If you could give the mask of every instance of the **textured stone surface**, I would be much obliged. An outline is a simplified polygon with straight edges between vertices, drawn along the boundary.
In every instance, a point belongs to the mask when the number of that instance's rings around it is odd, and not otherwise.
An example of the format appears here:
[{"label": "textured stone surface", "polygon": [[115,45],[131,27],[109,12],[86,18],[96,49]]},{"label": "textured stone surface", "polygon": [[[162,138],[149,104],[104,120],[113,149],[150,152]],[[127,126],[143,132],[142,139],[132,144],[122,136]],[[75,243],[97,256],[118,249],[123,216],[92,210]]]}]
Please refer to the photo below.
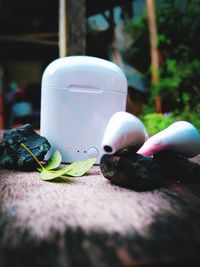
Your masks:
[{"label": "textured stone surface", "polygon": [[119,152],[112,155],[104,155],[101,160],[100,165],[101,170],[105,178],[109,179],[113,183],[117,185],[133,189],[139,191],[143,191],[153,189],[159,187],[163,185],[163,177],[161,169],[159,165],[153,158],[149,157],[145,157],[137,154],[131,151],[125,150]]},{"label": "textured stone surface", "polygon": [[137,154],[132,151],[124,150],[113,155],[105,155],[102,157],[100,165],[103,175],[113,183],[117,185],[133,189],[139,191],[143,191],[152,189],[157,188],[165,184],[170,180],[178,181],[191,182],[200,182],[200,166],[196,163],[192,161],[185,157],[176,154],[176,153],[168,151],[164,151],[157,154],[153,157],[145,157]]},{"label": "textured stone surface", "polygon": [[0,166],[15,169],[15,168],[27,170],[31,170],[35,168],[36,163],[32,156],[19,144],[24,143],[33,153],[39,160],[43,160],[45,155],[50,148],[50,144],[48,142],[46,138],[41,136],[35,132],[30,124],[27,124],[19,128],[8,130],[4,132],[3,138],[0,143]]}]

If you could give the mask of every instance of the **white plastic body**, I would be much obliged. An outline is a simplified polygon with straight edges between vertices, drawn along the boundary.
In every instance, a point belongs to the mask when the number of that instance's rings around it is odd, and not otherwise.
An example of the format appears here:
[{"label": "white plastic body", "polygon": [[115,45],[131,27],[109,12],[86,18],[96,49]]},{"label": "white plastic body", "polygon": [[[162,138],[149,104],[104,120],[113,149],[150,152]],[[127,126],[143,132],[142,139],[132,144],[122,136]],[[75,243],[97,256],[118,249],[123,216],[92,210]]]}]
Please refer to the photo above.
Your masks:
[{"label": "white plastic body", "polygon": [[148,139],[144,144],[138,151],[137,153],[146,156],[151,156],[156,153],[163,150],[171,150],[176,152],[187,157],[193,157],[199,154],[200,154],[200,135],[198,131],[191,123],[184,121],[177,121],[164,130],[156,134]]},{"label": "white plastic body", "polygon": [[126,78],[121,69],[111,62],[99,58],[84,56],[70,56],[53,61],[45,70],[42,79],[41,108],[41,134],[47,138],[51,145],[51,149],[47,156],[47,159],[52,151],[57,149],[61,152],[64,162],[68,163],[86,159],[92,157],[97,157],[96,163],[98,164],[102,155],[101,144],[105,129],[110,118],[115,112],[125,110],[127,94],[127,83]]},{"label": "white plastic body", "polygon": [[111,118],[108,123],[101,146],[104,153],[108,154],[112,154],[126,147],[131,146],[138,148],[142,146],[148,136],[145,128],[143,124],[138,118],[131,114],[126,112],[116,112]]}]

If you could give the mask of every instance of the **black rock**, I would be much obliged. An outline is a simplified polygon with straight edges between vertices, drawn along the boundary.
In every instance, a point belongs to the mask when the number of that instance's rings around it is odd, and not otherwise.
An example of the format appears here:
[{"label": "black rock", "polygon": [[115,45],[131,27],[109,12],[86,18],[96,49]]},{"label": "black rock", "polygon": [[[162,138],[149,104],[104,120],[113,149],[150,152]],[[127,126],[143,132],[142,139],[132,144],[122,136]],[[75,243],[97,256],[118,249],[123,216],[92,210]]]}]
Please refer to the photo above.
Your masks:
[{"label": "black rock", "polygon": [[200,165],[185,157],[175,153],[171,151],[163,151],[156,154],[152,157],[145,157],[137,154],[132,150],[125,149],[119,152],[118,152],[113,155],[104,155],[101,160],[100,165],[101,170],[103,175],[114,184],[139,191],[144,191],[152,189],[157,188],[168,183],[168,181],[191,182],[200,182]]},{"label": "black rock", "polygon": [[109,154],[104,155],[101,159],[100,165],[101,171],[105,178],[109,180],[114,184],[124,187],[136,190],[137,191],[144,191],[160,187],[164,184],[164,179],[159,163],[150,157],[145,157],[132,152],[126,149],[123,150],[112,155],[107,155]]},{"label": "black rock", "polygon": [[200,181],[200,165],[187,158],[172,151],[167,151],[167,150],[158,153],[154,155],[154,158],[160,167],[162,171],[162,175],[165,176],[165,179],[177,180],[187,182],[185,181],[192,182],[196,182]]},{"label": "black rock", "polygon": [[16,129],[6,130],[0,143],[0,166],[15,169],[33,170],[38,165],[34,159],[20,144],[22,143],[28,147],[31,151],[39,160],[43,160],[45,155],[48,151],[50,149],[50,145],[45,137],[41,136],[35,132],[30,124],[28,124]]}]

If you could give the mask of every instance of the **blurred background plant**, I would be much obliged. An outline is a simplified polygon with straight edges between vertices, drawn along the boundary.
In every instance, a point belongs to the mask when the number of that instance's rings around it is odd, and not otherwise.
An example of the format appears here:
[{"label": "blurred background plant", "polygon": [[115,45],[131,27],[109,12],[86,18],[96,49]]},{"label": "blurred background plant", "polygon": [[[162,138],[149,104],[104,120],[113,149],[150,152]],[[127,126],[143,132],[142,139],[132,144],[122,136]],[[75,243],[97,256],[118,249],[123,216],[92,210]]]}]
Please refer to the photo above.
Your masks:
[{"label": "blurred background plant", "polygon": [[[41,83],[42,75],[47,65],[58,57],[73,55],[84,55],[100,57],[115,63],[123,70],[127,78],[128,86],[128,93],[126,111],[142,118],[149,125],[155,125],[153,132],[160,130],[168,124],[169,118],[174,120],[183,119],[190,121],[200,129],[198,116],[200,99],[200,55],[199,51],[200,43],[199,35],[200,31],[200,0],[101,0],[97,1],[87,0],[67,0],[51,1],[50,5],[48,0],[21,1],[17,4],[12,0],[0,1],[0,109],[0,128],[8,129],[22,123],[21,119],[12,112],[12,107],[19,102],[25,102],[32,106],[31,116],[25,116],[26,122],[32,123],[36,128],[40,128],[40,115]],[[17,96],[19,89],[25,93],[19,97]],[[13,83],[17,85],[13,90]],[[62,7],[67,3],[67,8]]]},{"label": "blurred background plant", "polygon": [[141,118],[145,125],[148,133],[150,135],[156,134],[156,133],[161,131],[168,127],[168,126],[174,122],[174,118],[167,114],[155,113],[148,113],[150,114],[146,114],[142,116],[141,117]]},{"label": "blurred background plant", "polygon": [[[150,96],[147,104],[144,106],[141,118],[145,123],[150,134],[154,134],[169,125],[172,121],[179,120],[186,120],[192,122],[200,131],[200,124],[198,114],[200,110],[200,66],[199,41],[200,19],[200,6],[198,0],[188,1],[160,0],[158,5],[156,5],[156,18],[158,34],[157,43],[159,59],[159,63],[158,76],[159,82],[155,84],[151,84]],[[137,69],[147,74],[150,81],[151,68],[149,68],[151,62],[149,51],[149,35],[147,15],[146,12],[136,21],[130,21],[127,25],[127,30],[132,37],[132,43],[127,54],[130,64],[134,64]],[[154,100],[159,96],[161,100],[162,110],[162,114],[155,114]],[[163,115],[164,113],[171,114],[167,116]]]}]

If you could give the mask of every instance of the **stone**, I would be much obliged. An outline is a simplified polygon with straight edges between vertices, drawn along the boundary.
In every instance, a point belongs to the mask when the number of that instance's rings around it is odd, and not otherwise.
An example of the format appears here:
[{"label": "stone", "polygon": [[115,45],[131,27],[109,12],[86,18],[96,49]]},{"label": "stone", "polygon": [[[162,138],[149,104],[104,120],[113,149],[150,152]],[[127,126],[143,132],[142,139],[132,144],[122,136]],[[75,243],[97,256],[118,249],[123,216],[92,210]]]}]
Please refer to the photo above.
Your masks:
[{"label": "stone", "polygon": [[36,168],[37,164],[35,160],[20,144],[22,143],[27,146],[36,157],[40,161],[44,159],[44,157],[50,148],[50,144],[46,138],[41,136],[33,130],[33,125],[27,124],[23,126],[15,129],[7,130],[4,133],[3,138],[0,143],[0,166],[8,168],[17,169],[29,170],[33,170]]},{"label": "stone", "polygon": [[113,184],[128,188],[133,189],[137,191],[144,191],[154,189],[159,187],[164,184],[164,179],[159,163],[152,158],[139,155],[131,150],[125,149],[112,155],[106,154],[102,156],[100,163],[100,167],[101,171],[105,178],[111,181]]},{"label": "stone", "polygon": [[165,176],[166,181],[167,180],[173,180],[187,182],[196,182],[200,181],[200,165],[191,160],[191,159],[176,153],[172,151],[165,150],[155,154],[154,157],[155,160],[159,165],[162,171],[162,175]]},{"label": "stone", "polygon": [[133,189],[137,191],[145,191],[161,187],[161,186],[166,185],[170,182],[181,182],[200,183],[200,165],[194,162],[190,159],[171,151],[163,151],[156,154],[152,157],[148,157],[140,155],[136,153],[132,150],[125,149],[112,155],[106,154],[102,157],[100,164],[101,171],[105,178],[111,181],[113,184],[128,188]]}]

